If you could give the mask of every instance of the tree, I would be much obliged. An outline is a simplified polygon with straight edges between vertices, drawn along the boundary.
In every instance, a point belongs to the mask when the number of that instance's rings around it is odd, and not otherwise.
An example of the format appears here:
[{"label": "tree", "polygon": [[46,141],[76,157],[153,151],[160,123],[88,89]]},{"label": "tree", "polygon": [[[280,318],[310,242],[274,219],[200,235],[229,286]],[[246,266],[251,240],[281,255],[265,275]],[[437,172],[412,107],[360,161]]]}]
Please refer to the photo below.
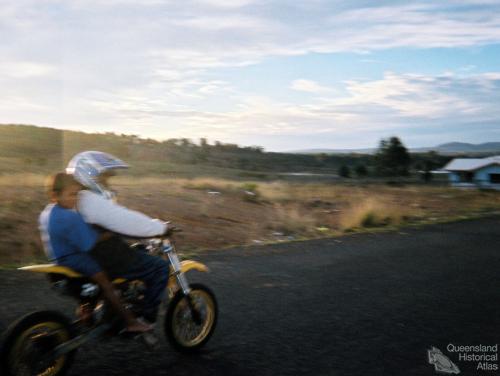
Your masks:
[{"label": "tree", "polygon": [[328,154],[324,153],[319,153],[321,154],[317,154],[314,156],[316,161],[319,166],[324,166],[325,164],[325,160],[326,162],[328,158]]},{"label": "tree", "polygon": [[368,171],[365,165],[359,164],[355,167],[355,172],[358,177],[364,177],[368,175]]},{"label": "tree", "polygon": [[245,157],[240,157],[238,158],[237,159],[237,164],[238,168],[243,169],[250,169],[251,167],[251,160]]},{"label": "tree", "polygon": [[406,148],[398,137],[392,137],[388,140],[382,139],[381,141],[375,157],[375,162],[377,173],[382,176],[404,176],[408,175],[411,158]]},{"label": "tree", "polygon": [[422,179],[427,183],[431,181],[432,179],[432,175],[431,168],[426,163],[426,166],[423,172],[422,173]]},{"label": "tree", "polygon": [[180,146],[186,150],[190,148],[195,145],[191,142],[191,140],[186,138],[182,138],[181,140],[180,138]]},{"label": "tree", "polygon": [[203,162],[207,161],[208,157],[210,153],[210,146],[206,138],[200,138],[200,145],[197,151],[197,157],[199,161]]},{"label": "tree", "polygon": [[431,171],[436,168],[440,166],[440,162],[438,160],[439,156],[438,155],[435,151],[429,151],[424,157],[424,164],[423,168],[422,179],[427,183],[431,181],[433,176]]},{"label": "tree", "polygon": [[348,166],[344,165],[341,165],[338,171],[338,175],[341,177],[345,178],[349,178],[350,176],[350,170]]}]

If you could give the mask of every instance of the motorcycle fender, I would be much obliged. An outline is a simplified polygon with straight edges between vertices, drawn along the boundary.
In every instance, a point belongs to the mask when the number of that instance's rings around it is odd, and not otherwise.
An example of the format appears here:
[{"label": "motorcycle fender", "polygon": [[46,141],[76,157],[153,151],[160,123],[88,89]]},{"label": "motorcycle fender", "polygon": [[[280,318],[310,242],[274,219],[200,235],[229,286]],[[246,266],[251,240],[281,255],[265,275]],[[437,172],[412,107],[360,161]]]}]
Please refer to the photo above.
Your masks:
[{"label": "motorcycle fender", "polygon": [[[185,273],[191,270],[196,270],[202,272],[208,272],[209,268],[205,265],[196,261],[190,260],[185,260],[181,262],[181,273]],[[174,275],[170,275],[168,282],[168,287],[173,289],[177,282],[176,281],[176,276]]]},{"label": "motorcycle fender", "polygon": [[199,262],[191,260],[186,260],[181,262],[181,269],[182,273],[186,273],[188,271],[193,269],[202,272],[208,272],[209,270],[207,266]]}]

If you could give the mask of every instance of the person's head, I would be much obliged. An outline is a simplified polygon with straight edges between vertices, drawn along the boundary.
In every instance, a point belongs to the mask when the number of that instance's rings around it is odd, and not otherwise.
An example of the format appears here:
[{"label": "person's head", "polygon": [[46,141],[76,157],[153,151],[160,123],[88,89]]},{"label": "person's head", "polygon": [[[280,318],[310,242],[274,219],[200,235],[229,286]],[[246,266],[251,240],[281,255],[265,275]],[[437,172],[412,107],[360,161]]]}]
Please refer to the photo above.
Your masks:
[{"label": "person's head", "polygon": [[98,184],[108,190],[110,189],[109,180],[112,177],[116,175],[115,171],[111,169],[106,171],[105,171],[98,176],[96,180]]},{"label": "person's head", "polygon": [[109,177],[114,175],[117,169],[122,169],[130,167],[127,164],[112,155],[103,152],[95,151],[85,151],[74,156],[69,163],[66,169],[66,173],[73,175],[76,180],[85,187],[97,193],[103,194],[107,197],[113,197],[109,190],[109,186],[108,181]]},{"label": "person's head", "polygon": [[49,178],[47,186],[47,191],[51,200],[51,201],[55,202],[62,207],[69,209],[75,208],[77,201],[77,196],[78,192],[83,188],[73,177],[74,176],[64,173],[57,173]]}]

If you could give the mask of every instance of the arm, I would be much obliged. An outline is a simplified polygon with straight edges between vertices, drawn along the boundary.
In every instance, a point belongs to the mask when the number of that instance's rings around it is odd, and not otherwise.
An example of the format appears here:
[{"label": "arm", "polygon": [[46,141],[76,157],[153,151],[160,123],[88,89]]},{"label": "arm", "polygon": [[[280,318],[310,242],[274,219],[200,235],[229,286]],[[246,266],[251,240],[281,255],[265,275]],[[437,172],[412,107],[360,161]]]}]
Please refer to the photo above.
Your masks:
[{"label": "arm", "polygon": [[98,225],[108,230],[128,236],[137,237],[151,237],[163,234],[167,230],[167,225],[163,222],[149,217],[137,211],[131,210],[88,190],[84,190],[79,193],[78,202],[78,209],[87,223]]}]

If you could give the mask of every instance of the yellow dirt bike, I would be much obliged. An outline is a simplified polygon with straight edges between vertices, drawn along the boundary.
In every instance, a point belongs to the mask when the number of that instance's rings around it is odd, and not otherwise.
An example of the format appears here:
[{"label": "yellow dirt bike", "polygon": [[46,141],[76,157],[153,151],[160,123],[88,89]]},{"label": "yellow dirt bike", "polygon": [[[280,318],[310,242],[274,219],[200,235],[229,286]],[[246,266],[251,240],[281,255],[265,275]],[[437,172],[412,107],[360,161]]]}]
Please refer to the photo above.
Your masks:
[{"label": "yellow dirt bike", "polygon": [[[34,375],[53,376],[63,375],[69,368],[79,347],[91,340],[110,335],[118,335],[123,323],[105,300],[98,286],[80,274],[69,268],[52,264],[24,266],[20,270],[42,273],[46,273],[54,289],[63,294],[75,298],[78,302],[76,320],[72,321],[58,311],[39,311],[28,314],[10,325],[4,336],[0,356],[1,375],[6,376]],[[216,326],[218,311],[216,298],[209,288],[201,284],[189,284],[184,273],[193,270],[205,272],[209,269],[199,262],[188,260],[180,261],[171,240],[167,239],[151,239],[139,246],[142,251],[168,259],[170,263],[170,275],[167,287],[169,301],[165,316],[163,330],[171,345],[180,352],[195,352],[208,342]],[[112,282],[125,305],[134,312],[140,312],[143,298],[144,286],[140,281],[117,279]]]}]

